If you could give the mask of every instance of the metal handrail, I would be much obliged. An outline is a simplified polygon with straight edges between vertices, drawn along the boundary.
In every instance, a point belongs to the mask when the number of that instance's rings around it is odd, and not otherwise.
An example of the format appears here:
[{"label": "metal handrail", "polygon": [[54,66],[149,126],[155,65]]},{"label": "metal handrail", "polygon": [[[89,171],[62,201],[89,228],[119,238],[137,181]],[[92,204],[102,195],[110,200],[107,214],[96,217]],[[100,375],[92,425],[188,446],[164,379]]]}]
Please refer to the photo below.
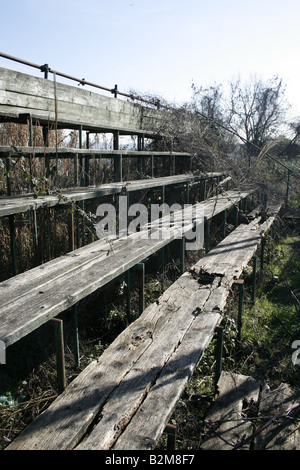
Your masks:
[{"label": "metal handrail", "polygon": [[50,68],[48,64],[41,65],[24,60],[7,54],[0,51],[0,57],[20,63],[24,65],[32,67],[44,72],[44,76],[47,80],[49,72],[55,75],[74,81],[83,86],[86,85],[100,89],[114,94],[115,99],[119,95],[129,98],[133,100],[137,100],[152,105],[157,106],[157,108],[164,107],[160,102],[160,100],[150,101],[135,95],[126,93],[119,91],[117,85],[112,89],[102,86],[92,82],[87,81],[85,78],[80,79],[76,77],[55,70]]}]

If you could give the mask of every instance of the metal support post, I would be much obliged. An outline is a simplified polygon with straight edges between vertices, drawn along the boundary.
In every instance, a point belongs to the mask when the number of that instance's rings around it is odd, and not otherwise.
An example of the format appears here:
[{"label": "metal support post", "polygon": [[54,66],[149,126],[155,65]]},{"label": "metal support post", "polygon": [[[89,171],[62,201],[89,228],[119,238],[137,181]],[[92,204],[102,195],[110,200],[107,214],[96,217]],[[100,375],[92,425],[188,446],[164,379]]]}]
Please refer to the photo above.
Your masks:
[{"label": "metal support post", "polygon": [[16,239],[15,220],[14,215],[9,215],[9,221],[10,239],[10,243],[12,259],[13,274],[16,275],[18,274],[17,262],[16,243]]},{"label": "metal support post", "polygon": [[222,371],[223,348],[223,327],[219,326],[217,327],[216,328],[217,339],[216,352],[216,364],[215,383],[215,387],[216,387]]},{"label": "metal support post", "polygon": [[28,146],[31,147],[33,146],[33,142],[32,129],[32,117],[30,113],[29,114],[27,119],[28,127],[29,138],[28,141]]},{"label": "metal support post", "polygon": [[176,164],[175,159],[176,159],[175,155],[172,154],[171,157],[171,175],[174,176],[175,174]]},{"label": "metal support post", "polygon": [[167,450],[176,450],[177,431],[177,427],[175,425],[169,424],[168,424],[165,429],[165,433],[167,434]]},{"label": "metal support post", "polygon": [[[79,178],[80,186],[84,186],[85,176],[84,178],[83,163],[83,157],[81,154],[79,157]],[[80,126],[79,131],[79,148],[82,149],[83,147],[82,132],[82,126]]]},{"label": "metal support post", "polygon": [[207,192],[207,181],[205,177],[203,184],[203,189],[202,200],[203,202],[206,198]]},{"label": "metal support post", "polygon": [[234,208],[234,216],[235,218],[234,223],[235,229],[238,225],[239,215],[239,209],[238,205],[235,205]]},{"label": "metal support post", "polygon": [[6,158],[6,173],[7,191],[7,195],[10,196],[11,196],[12,192],[11,179],[11,158],[12,157],[8,156]]},{"label": "metal support post", "polygon": [[262,272],[264,268],[264,255],[266,244],[266,239],[263,235],[262,237],[261,246],[261,251],[260,268]]},{"label": "metal support post", "polygon": [[182,275],[184,273],[185,269],[185,236],[183,236],[180,241],[180,275]]},{"label": "metal support post", "polygon": [[242,280],[238,280],[234,283],[238,285],[239,294],[238,313],[237,325],[238,337],[238,341],[240,341],[241,337],[242,320],[243,310],[243,299],[244,285],[244,281]]},{"label": "metal support post", "polygon": [[253,259],[253,266],[252,283],[252,301],[255,302],[255,291],[256,283],[257,265],[257,256],[254,256]]},{"label": "metal support post", "polygon": [[205,239],[205,249],[206,253],[208,253],[210,249],[210,220],[206,217],[204,217],[204,221]]},{"label": "metal support post", "polygon": [[114,158],[114,166],[115,182],[121,182],[122,180],[122,155],[116,155]]},{"label": "metal support post", "polygon": [[[13,275],[16,275],[18,272],[17,264],[16,243],[15,217],[14,215],[9,215],[8,219],[9,219],[10,242],[10,243],[12,262]],[[6,163],[7,185],[7,196],[11,196],[12,192],[11,181],[11,159],[9,155],[6,159]]]},{"label": "metal support post", "polygon": [[[116,182],[118,182],[122,181],[122,164],[121,155],[116,155],[114,158],[114,177]],[[119,131],[114,131],[113,136],[113,149],[115,150],[119,150]]]},{"label": "metal support post", "polygon": [[164,291],[164,283],[165,265],[165,248],[164,246],[161,250],[161,284],[162,294]]},{"label": "metal support post", "polygon": [[75,304],[72,309],[73,317],[74,338],[74,353],[75,363],[76,367],[80,368],[80,363],[79,344],[79,339],[78,320],[78,304]]},{"label": "metal support post", "polygon": [[74,224],[74,210],[72,205],[70,205],[68,211],[68,222],[69,240],[69,251],[73,251],[75,248],[75,243]]},{"label": "metal support post", "polygon": [[62,393],[66,387],[65,359],[64,354],[64,348],[63,325],[63,321],[59,319],[55,318],[52,321],[54,325],[55,331],[56,352],[57,364],[58,386],[59,393]]},{"label": "metal support post", "polygon": [[131,287],[131,278],[130,271],[129,269],[126,273],[126,282],[127,286],[126,291],[126,310],[127,320],[129,324],[131,321],[131,303],[130,299]]},{"label": "metal support post", "polygon": [[290,182],[290,176],[291,172],[292,171],[288,170],[287,181],[286,196],[286,203],[288,203],[289,196]]},{"label": "metal support post", "polygon": [[145,265],[144,263],[140,263],[136,266],[139,271],[140,271],[139,282],[139,316],[144,311],[145,305]]},{"label": "metal support post", "polygon": [[164,204],[165,202],[165,186],[162,186],[161,189],[161,203]]},{"label": "metal support post", "polygon": [[[86,242],[85,231],[85,219],[83,214],[81,224],[81,228],[82,242],[82,246],[85,246]],[[85,212],[85,203],[84,201],[80,201],[79,204],[80,209],[84,212],[83,213],[84,215]]]},{"label": "metal support post", "polygon": [[226,234],[226,230],[227,214],[227,210],[226,208],[223,212],[223,216],[222,233],[222,237],[225,238]]},{"label": "metal support post", "polygon": [[189,204],[190,200],[190,185],[188,181],[186,184],[186,203]]},{"label": "metal support post", "polygon": [[79,184],[78,173],[78,153],[76,153],[74,159],[74,185],[76,188]]},{"label": "metal support post", "polygon": [[85,156],[85,185],[86,187],[90,186],[90,156]]}]

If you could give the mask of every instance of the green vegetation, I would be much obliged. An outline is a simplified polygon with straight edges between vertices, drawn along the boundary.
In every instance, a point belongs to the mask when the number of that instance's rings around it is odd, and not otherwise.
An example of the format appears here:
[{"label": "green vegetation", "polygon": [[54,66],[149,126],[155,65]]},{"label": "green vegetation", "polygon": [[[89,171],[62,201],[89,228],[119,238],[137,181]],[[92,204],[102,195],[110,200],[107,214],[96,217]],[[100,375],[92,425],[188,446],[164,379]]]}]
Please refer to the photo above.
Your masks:
[{"label": "green vegetation", "polygon": [[272,247],[273,251],[270,262],[260,274],[255,301],[255,305],[247,304],[245,310],[242,334],[242,347],[243,359],[241,363],[241,373],[264,378],[272,385],[277,385],[281,382],[286,382],[293,386],[298,385],[298,370],[292,363],[292,345],[293,341],[300,339],[300,308],[299,299],[300,263],[300,231],[290,229],[288,233],[284,233]]}]

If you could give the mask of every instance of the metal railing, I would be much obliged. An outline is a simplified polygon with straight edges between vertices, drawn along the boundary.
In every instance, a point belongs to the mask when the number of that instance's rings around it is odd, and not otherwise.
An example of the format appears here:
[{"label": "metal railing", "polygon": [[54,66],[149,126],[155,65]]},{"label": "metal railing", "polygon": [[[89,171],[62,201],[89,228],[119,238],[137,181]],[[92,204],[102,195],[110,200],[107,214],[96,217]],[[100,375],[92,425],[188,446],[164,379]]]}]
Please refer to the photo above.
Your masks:
[{"label": "metal railing", "polygon": [[83,86],[87,85],[113,94],[116,99],[119,95],[134,100],[140,101],[155,106],[159,109],[161,107],[166,107],[161,104],[160,100],[148,100],[133,94],[129,94],[124,92],[119,91],[117,85],[113,88],[104,87],[104,86],[88,81],[84,78],[80,79],[76,77],[67,74],[50,68],[48,64],[41,65],[24,60],[4,53],[0,51],[0,57],[20,63],[27,66],[32,67],[39,70],[44,73],[44,78],[48,79],[49,73],[74,81]]}]

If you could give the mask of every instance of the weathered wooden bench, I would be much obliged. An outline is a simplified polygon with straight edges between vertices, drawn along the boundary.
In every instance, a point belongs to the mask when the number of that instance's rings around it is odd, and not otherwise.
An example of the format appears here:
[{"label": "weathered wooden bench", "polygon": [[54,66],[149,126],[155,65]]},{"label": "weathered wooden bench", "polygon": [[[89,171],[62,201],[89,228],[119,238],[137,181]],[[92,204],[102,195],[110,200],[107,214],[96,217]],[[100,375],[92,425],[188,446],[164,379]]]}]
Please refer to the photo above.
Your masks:
[{"label": "weathered wooden bench", "polygon": [[109,97],[80,88],[57,82],[54,75],[52,80],[33,76],[4,68],[0,68],[0,120],[4,121],[27,122],[30,118],[32,122],[46,126],[62,128],[80,129],[97,132],[119,132],[123,134],[153,136],[164,131],[166,124],[166,112],[117,98]]},{"label": "weathered wooden bench", "polygon": [[222,318],[222,313],[233,284],[239,277],[260,244],[263,235],[270,227],[271,220],[262,221],[259,216],[247,225],[241,225],[197,263],[190,271],[186,272],[153,304],[148,307],[137,320],[122,332],[97,360],[93,362],[72,381],[61,395],[6,448],[10,450],[32,449],[41,450],[74,449],[79,450],[101,449],[128,450],[154,449],[158,439],[164,430],[170,416],[186,384]]},{"label": "weathered wooden bench", "polygon": [[[193,228],[193,221],[189,224],[182,227],[174,226],[167,227],[163,237],[156,239],[149,236],[143,231],[135,233],[127,237],[109,241],[105,240],[100,240],[51,261],[0,283],[1,304],[0,309],[0,339],[5,343],[7,347],[28,334],[52,318],[76,304],[82,299],[105,285],[168,244],[174,239],[182,237]],[[226,194],[217,196],[189,208],[192,212],[194,207],[201,207],[201,216],[210,219],[226,209],[237,203],[249,194],[231,191]],[[204,222],[202,218],[198,223]]]},{"label": "weathered wooden bench", "polygon": [[234,450],[238,449],[247,450],[300,450],[300,434],[298,425],[300,410],[300,396],[299,391],[294,390],[287,384],[283,383],[271,390],[267,384],[244,375],[227,372],[222,372],[217,385],[218,391],[218,396],[205,418],[205,430],[200,447],[201,450]]},{"label": "weathered wooden bench", "polygon": [[[206,180],[208,181],[222,177],[222,173],[206,173],[208,174],[198,175],[187,174],[137,180],[122,182],[118,182],[107,184],[103,184],[97,187],[69,189],[65,189],[54,192],[49,195],[40,195],[36,197],[32,194],[27,194],[12,196],[4,196],[0,197],[0,217],[2,217],[35,210],[42,208],[51,208],[57,206],[61,206],[102,197],[116,194],[129,194],[136,191],[145,191],[156,188],[159,189],[166,187],[191,184],[200,182]],[[220,180],[220,186],[224,186],[224,184]]]},{"label": "weathered wooden bench", "polygon": [[[175,169],[175,156],[188,157],[191,167],[192,155],[186,152],[145,152],[145,139],[157,140],[165,136],[170,137],[170,122],[173,118],[171,113],[163,109],[122,99],[109,97],[80,88],[57,82],[55,73],[52,80],[33,76],[4,68],[0,68],[0,122],[14,122],[28,125],[29,133],[29,147],[20,148],[17,152],[25,156],[39,155],[45,158],[48,177],[50,170],[49,163],[51,158],[63,157],[70,157],[84,159],[86,185],[88,185],[89,163],[91,156],[101,154],[114,159],[114,175],[116,181],[122,181],[122,157],[134,156],[142,159],[146,156],[159,156],[171,158],[171,167]],[[72,129],[79,131],[79,149],[53,148],[48,148],[48,140],[49,130]],[[104,133],[113,135],[113,150],[108,152],[91,149],[83,149],[83,131],[90,133]],[[138,136],[138,151],[133,152],[121,150],[120,136]],[[33,147],[33,125],[39,125],[43,128],[44,148]],[[17,149],[7,148],[2,148],[2,154],[11,155]],[[86,144],[89,146],[89,137]]]}]

